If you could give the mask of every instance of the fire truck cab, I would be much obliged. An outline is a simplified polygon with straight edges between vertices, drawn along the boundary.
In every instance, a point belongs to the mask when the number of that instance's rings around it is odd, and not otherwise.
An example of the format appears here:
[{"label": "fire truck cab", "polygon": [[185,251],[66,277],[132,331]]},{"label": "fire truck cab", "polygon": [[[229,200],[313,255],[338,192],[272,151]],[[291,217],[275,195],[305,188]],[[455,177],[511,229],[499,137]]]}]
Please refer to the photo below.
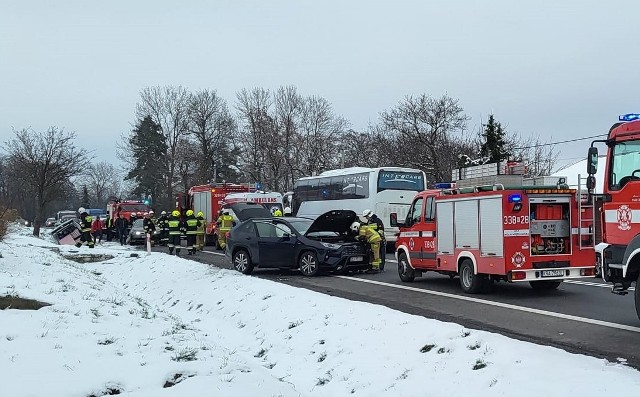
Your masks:
[{"label": "fire truck cab", "polygon": [[405,220],[401,223],[391,215],[391,223],[401,227],[396,246],[399,278],[408,283],[430,270],[452,277],[459,276],[462,289],[469,294],[487,291],[494,281],[529,282],[532,288],[542,290],[555,289],[566,279],[594,276],[595,262],[592,207],[582,206],[575,190],[559,186],[533,186],[505,187],[499,184],[466,188],[453,188],[447,184],[438,189],[420,192],[415,196]]},{"label": "fire truck cab", "polygon": [[107,215],[109,215],[111,219],[115,219],[122,215],[129,222],[132,213],[142,213],[150,211],[152,209],[146,204],[140,200],[116,200],[114,201],[110,201],[107,205]]}]

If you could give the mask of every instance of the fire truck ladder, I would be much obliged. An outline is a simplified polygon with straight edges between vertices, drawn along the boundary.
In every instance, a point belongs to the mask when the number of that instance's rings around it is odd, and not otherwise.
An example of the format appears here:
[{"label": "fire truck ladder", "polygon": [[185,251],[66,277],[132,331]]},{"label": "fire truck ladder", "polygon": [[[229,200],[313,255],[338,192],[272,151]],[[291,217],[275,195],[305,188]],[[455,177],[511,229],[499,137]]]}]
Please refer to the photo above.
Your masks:
[{"label": "fire truck ladder", "polygon": [[[585,192],[582,187],[583,182],[586,182],[586,178],[582,178],[580,174],[578,176],[578,186],[576,199],[578,204],[578,232],[579,248],[580,250],[595,247],[595,238],[594,228],[595,222],[594,199],[587,191]],[[583,194],[587,194],[587,201],[583,204]],[[591,217],[585,217],[583,213],[588,213],[590,209]]]}]

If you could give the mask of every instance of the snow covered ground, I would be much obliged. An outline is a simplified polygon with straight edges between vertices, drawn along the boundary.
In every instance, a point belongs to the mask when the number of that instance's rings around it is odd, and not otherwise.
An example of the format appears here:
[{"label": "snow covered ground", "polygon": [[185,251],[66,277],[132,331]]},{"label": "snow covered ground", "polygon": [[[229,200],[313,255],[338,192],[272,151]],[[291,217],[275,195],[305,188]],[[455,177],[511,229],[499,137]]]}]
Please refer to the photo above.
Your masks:
[{"label": "snow covered ground", "polygon": [[[88,397],[120,393],[127,396],[456,396],[531,396],[627,394],[640,388],[640,373],[621,364],[510,339],[503,336],[398,312],[385,307],[328,296],[157,253],[132,258],[130,249],[108,244],[93,250],[58,246],[48,241],[27,236],[28,229],[20,229],[0,244],[0,297],[8,295],[34,299],[53,304],[38,310],[0,310],[0,396]],[[87,253],[110,255],[114,258],[92,263],[78,263],[64,257]]]}]

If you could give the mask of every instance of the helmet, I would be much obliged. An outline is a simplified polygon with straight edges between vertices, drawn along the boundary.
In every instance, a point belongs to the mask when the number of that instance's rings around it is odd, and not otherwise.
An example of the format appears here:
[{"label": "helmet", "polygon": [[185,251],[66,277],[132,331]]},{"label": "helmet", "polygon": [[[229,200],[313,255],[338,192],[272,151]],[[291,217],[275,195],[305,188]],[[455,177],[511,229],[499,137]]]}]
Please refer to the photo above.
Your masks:
[{"label": "helmet", "polygon": [[150,216],[150,213],[148,212],[144,212],[144,217],[146,217]]},{"label": "helmet", "polygon": [[166,215],[166,211],[163,210],[161,213],[161,215]]},{"label": "helmet", "polygon": [[78,213],[82,214],[82,213],[86,212],[85,208],[84,207],[80,207],[78,210]]},{"label": "helmet", "polygon": [[137,213],[136,212],[132,212],[131,215],[132,216],[137,216]]},{"label": "helmet", "polygon": [[223,210],[222,213],[222,215],[230,215],[229,211],[227,210]]},{"label": "helmet", "polygon": [[292,211],[290,207],[285,207],[283,212],[285,216],[286,215],[291,215],[292,213]]},{"label": "helmet", "polygon": [[360,227],[360,223],[356,221],[354,221],[350,226],[351,231],[358,233],[357,232],[359,231]]},{"label": "helmet", "polygon": [[172,216],[177,217],[181,216],[180,215],[180,211],[176,210],[172,211]]},{"label": "helmet", "polygon": [[154,212],[155,211],[151,210],[149,212],[150,215],[154,214]]},{"label": "helmet", "polygon": [[373,212],[369,209],[365,209],[362,214],[362,215],[364,218],[368,218],[372,216],[373,214]]},{"label": "helmet", "polygon": [[197,213],[197,217],[204,217],[204,215],[202,211],[200,211]]},{"label": "helmet", "polygon": [[186,216],[192,216],[194,214],[193,210],[187,210],[186,212]]}]

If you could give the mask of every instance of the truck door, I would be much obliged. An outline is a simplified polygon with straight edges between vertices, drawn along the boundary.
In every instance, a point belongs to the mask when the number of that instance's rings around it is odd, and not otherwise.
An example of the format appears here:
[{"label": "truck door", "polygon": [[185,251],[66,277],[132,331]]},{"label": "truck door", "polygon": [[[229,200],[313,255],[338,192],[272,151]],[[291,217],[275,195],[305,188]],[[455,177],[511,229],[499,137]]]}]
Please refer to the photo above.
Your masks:
[{"label": "truck door", "polygon": [[407,229],[402,232],[408,240],[407,244],[409,251],[410,262],[414,268],[418,267],[422,267],[422,246],[420,234],[423,225],[422,221],[423,217],[424,201],[424,197],[420,196],[415,199],[408,212],[405,222]]},{"label": "truck door", "polygon": [[422,261],[424,267],[429,268],[436,268],[436,229],[435,196],[427,196],[424,212],[424,222],[421,228],[421,239]]}]

